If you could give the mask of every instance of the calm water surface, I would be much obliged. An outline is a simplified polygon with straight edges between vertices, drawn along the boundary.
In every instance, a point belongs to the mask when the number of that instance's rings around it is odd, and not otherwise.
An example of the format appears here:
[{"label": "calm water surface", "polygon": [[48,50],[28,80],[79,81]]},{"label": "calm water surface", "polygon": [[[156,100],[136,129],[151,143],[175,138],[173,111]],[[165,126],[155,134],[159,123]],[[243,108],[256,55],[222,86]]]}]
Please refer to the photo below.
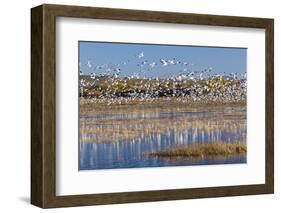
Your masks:
[{"label": "calm water surface", "polygon": [[110,114],[89,115],[80,117],[80,139],[79,148],[80,152],[79,159],[79,166],[80,170],[127,168],[152,167],[196,165],[246,163],[246,159],[245,155],[239,155],[224,157],[212,157],[194,160],[181,158],[171,159],[147,156],[147,153],[195,143],[210,143],[220,141],[227,143],[246,142],[246,111],[245,107],[229,107],[221,109],[204,111],[204,110],[192,112],[191,111],[169,112],[156,111],[144,109],[125,113],[121,111]]}]

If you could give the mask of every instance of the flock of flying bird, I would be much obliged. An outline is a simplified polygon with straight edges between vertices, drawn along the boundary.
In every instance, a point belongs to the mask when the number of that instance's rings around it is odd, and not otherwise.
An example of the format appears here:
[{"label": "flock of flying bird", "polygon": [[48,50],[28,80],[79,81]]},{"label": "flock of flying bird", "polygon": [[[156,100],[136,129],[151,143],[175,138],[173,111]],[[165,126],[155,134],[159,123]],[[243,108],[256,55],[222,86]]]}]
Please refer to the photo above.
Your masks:
[{"label": "flock of flying bird", "polygon": [[[87,63],[83,65],[80,64],[80,96],[86,98],[91,98],[91,101],[103,102],[107,101],[108,105],[115,104],[123,104],[136,99],[141,100],[147,100],[152,101],[161,96],[168,99],[173,98],[184,103],[190,101],[199,101],[222,100],[225,102],[238,101],[246,101],[247,88],[246,73],[242,74],[235,73],[227,74],[225,73],[218,75],[212,67],[201,70],[196,69],[196,64],[178,60],[176,58],[168,59],[159,59],[159,61],[152,61],[144,60],[145,57],[143,51],[135,55],[138,61],[136,69],[132,71],[131,75],[122,72],[125,66],[129,64],[130,60],[125,61],[118,64],[105,64],[94,66],[91,61],[87,61]],[[147,73],[152,72],[155,67],[166,67],[170,70],[168,75],[163,77],[148,77]],[[93,71],[90,75],[85,74],[81,71],[84,66]],[[108,87],[105,88],[100,86],[101,80],[107,82]],[[124,89],[123,94],[113,85],[117,85]],[[180,69],[181,73],[177,72],[177,76],[172,74],[174,69]],[[139,83],[131,83],[134,81],[143,83],[140,87]],[[91,94],[97,94],[97,91],[99,95],[88,95]],[[187,89],[184,85],[189,85]]]}]

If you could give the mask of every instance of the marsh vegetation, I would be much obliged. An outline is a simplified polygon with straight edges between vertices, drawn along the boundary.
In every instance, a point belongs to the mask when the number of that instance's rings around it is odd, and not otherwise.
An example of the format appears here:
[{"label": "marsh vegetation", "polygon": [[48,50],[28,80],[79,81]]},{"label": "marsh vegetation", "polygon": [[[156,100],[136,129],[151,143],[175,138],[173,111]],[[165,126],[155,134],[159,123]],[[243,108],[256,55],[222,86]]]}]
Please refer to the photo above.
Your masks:
[{"label": "marsh vegetation", "polygon": [[244,143],[237,143],[231,144],[233,143],[216,142],[212,142],[214,143],[200,144],[193,144],[174,148],[165,150],[163,150],[156,152],[148,153],[148,155],[153,156],[159,157],[180,158],[178,157],[187,158],[203,158],[206,156],[225,156],[239,154],[246,154],[247,150],[246,144]]},{"label": "marsh vegetation", "polygon": [[[245,102],[221,103],[216,102],[207,104],[198,102],[184,105],[176,100],[170,100],[162,99],[144,102],[140,104],[131,103],[116,105],[109,105],[105,102],[97,103],[97,100],[87,99],[81,99],[80,102],[80,169],[128,168],[137,167],[172,166],[205,164],[236,163],[241,163],[246,162],[246,111]],[[178,150],[184,150],[187,154],[192,150],[192,154],[183,156]]]}]

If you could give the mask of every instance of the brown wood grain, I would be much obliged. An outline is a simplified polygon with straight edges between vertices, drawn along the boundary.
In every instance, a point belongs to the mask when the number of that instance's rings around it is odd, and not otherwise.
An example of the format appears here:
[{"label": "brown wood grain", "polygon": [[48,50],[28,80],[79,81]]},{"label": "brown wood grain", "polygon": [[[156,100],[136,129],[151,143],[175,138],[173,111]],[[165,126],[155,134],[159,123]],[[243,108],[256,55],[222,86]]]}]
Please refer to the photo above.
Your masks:
[{"label": "brown wood grain", "polygon": [[43,169],[42,165],[43,155],[43,150],[42,143],[43,145],[42,134],[42,110],[43,112],[42,103],[42,72],[43,56],[42,52],[43,48],[43,22],[42,24],[43,16],[43,6],[32,9],[31,20],[31,201],[34,205],[43,206],[43,189],[42,185],[43,181],[43,175],[42,173]]},{"label": "brown wood grain", "polygon": [[[31,9],[31,120],[31,203],[42,208],[91,205],[156,201],[229,196],[260,194],[273,193],[274,189],[274,70],[274,24],[272,19],[226,16],[192,14],[133,10],[69,6],[59,5],[42,5]],[[266,144],[266,183],[257,185],[229,186],[187,189],[178,189],[151,191],[98,194],[82,195],[56,196],[56,54],[56,17],[63,17],[86,18],[152,22],[182,24],[190,24],[216,26],[243,27],[252,28],[263,28],[266,32],[266,136],[265,140]]]}]

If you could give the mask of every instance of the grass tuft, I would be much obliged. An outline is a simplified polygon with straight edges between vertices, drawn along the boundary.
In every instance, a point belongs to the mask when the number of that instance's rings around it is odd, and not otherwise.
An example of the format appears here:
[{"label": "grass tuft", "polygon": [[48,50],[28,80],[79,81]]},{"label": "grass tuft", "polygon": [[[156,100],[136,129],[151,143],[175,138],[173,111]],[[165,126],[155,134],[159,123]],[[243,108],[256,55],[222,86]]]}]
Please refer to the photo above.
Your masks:
[{"label": "grass tuft", "polygon": [[216,143],[198,144],[193,144],[165,150],[151,153],[147,154],[154,157],[185,157],[189,158],[198,157],[205,158],[203,157],[218,156],[224,156],[238,154],[246,154],[247,150],[247,147],[245,143],[235,143],[235,144],[220,142],[214,142]]}]

